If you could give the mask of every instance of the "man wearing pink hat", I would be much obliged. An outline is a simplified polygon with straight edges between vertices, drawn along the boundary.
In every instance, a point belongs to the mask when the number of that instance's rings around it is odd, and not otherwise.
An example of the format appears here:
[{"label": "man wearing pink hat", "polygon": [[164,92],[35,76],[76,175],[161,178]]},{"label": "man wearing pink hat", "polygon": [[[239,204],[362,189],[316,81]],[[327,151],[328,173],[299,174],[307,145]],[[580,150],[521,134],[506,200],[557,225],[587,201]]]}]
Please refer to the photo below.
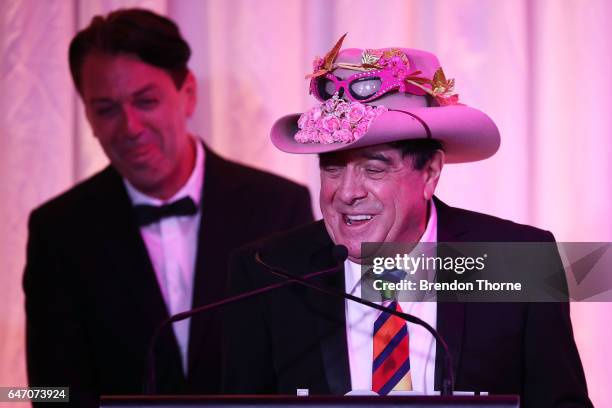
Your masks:
[{"label": "man wearing pink hat", "polygon": [[[278,282],[278,277],[256,260],[256,255],[267,264],[302,277],[337,266],[342,273],[325,274],[311,280],[317,285],[354,294],[361,278],[362,242],[555,242],[550,232],[446,205],[433,195],[444,164],[483,160],[495,154],[501,141],[498,128],[485,113],[461,104],[453,90],[454,81],[447,79],[436,57],[429,52],[400,48],[370,50],[348,49],[340,51],[342,38],[324,58],[316,58],[309,90],[321,103],[305,113],[285,116],[275,123],[270,134],[273,144],[282,151],[295,154],[312,153],[319,154],[321,182],[320,203],[323,220],[242,248],[233,258],[230,275],[231,288],[238,293]],[[365,306],[329,296],[317,291],[291,285],[236,305],[228,310],[225,357],[225,391],[240,393],[269,393],[294,394],[297,389],[308,389],[311,394],[342,394],[357,390],[373,390],[380,394],[410,390],[431,395],[441,387],[443,351],[427,331]],[[471,303],[401,302],[396,300],[387,306],[413,314],[433,326],[446,341],[450,349],[456,390],[520,395],[523,407],[590,406],[584,374],[574,341],[567,303]],[[348,259],[339,262],[332,249],[339,244],[348,248]]]}]

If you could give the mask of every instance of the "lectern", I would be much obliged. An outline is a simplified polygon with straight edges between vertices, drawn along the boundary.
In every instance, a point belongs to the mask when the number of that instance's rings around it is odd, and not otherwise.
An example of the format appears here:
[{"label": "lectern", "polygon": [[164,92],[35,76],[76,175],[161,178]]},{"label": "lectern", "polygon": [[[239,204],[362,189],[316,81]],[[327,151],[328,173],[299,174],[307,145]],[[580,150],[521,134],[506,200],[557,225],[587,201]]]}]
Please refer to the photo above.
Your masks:
[{"label": "lectern", "polygon": [[519,408],[519,397],[515,395],[487,396],[348,396],[341,397],[331,396],[305,396],[301,397],[289,396],[253,396],[242,395],[238,396],[102,396],[100,407],[129,408],[179,408],[183,407],[230,408],[268,407],[285,408],[326,408],[371,407],[398,408],[408,407],[441,408]]}]

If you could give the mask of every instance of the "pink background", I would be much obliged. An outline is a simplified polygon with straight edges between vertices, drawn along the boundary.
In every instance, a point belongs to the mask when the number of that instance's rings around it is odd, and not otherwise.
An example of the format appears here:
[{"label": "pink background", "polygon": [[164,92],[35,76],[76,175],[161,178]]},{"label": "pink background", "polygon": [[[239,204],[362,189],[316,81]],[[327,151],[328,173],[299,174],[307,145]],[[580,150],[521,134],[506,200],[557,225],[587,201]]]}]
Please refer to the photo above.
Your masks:
[{"label": "pink background", "polygon": [[[275,150],[268,141],[268,132],[274,120],[282,115],[305,110],[313,104],[304,78],[315,55],[323,55],[341,34],[349,32],[344,46],[364,48],[399,46],[425,49],[437,53],[447,75],[455,78],[462,101],[488,113],[499,126],[502,137],[501,149],[493,158],[479,163],[446,166],[437,195],[449,204],[488,213],[553,231],[558,241],[612,241],[611,199],[612,107],[612,2],[601,0],[449,0],[445,1],[361,0],[151,0],[147,1],[107,0],[75,1],[1,0],[0,7],[0,208],[2,216],[0,233],[0,385],[25,385],[23,292],[21,286],[29,210],[102,168],[107,162],[84,120],[82,107],[72,86],[67,65],[67,46],[75,31],[87,25],[92,16],[118,7],[142,5],[173,17],[194,49],[191,66],[199,82],[199,106],[190,128],[219,152],[227,157],[281,174],[308,185],[314,197],[318,196],[318,171],[314,157],[294,157]],[[595,406],[612,406],[608,386],[612,373],[612,326],[608,317],[612,307],[610,303],[572,303],[574,329]]]}]

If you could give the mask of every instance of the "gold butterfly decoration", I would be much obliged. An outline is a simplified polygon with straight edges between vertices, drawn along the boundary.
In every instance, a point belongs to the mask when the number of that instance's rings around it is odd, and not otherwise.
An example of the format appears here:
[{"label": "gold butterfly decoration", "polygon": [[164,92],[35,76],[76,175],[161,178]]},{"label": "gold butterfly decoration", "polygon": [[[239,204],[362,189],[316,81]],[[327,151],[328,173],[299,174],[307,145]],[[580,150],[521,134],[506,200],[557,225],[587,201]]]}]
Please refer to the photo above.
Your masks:
[{"label": "gold butterfly decoration", "polygon": [[435,72],[432,82],[431,80],[432,92],[434,95],[441,94],[452,94],[455,83],[454,79],[447,80],[443,71],[441,67]]},{"label": "gold butterfly decoration", "polygon": [[379,68],[378,64],[377,63],[381,57],[382,53],[381,54],[379,50],[366,49],[362,54],[361,61],[362,67],[366,68],[370,67],[371,68]]},{"label": "gold butterfly decoration", "polygon": [[337,42],[333,48],[327,53],[323,59],[322,64],[319,69],[315,72],[311,74],[306,75],[307,79],[311,78],[315,78],[324,75],[333,70],[333,64],[342,46],[343,41],[348,33],[345,33]]}]

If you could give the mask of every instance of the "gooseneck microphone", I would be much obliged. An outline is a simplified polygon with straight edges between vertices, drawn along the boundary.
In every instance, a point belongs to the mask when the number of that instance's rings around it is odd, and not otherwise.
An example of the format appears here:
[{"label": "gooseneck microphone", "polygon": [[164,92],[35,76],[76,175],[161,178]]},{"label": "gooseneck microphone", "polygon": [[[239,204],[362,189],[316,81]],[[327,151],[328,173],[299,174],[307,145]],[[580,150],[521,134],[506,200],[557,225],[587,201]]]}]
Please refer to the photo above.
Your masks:
[{"label": "gooseneck microphone", "polygon": [[[294,275],[282,269],[268,264],[263,260],[259,251],[255,255],[256,262],[265,267],[273,273],[288,280],[287,283],[294,282],[331,296],[347,299],[378,310],[401,318],[404,320],[421,326],[428,330],[435,339],[437,343],[441,345],[444,352],[444,370],[442,374],[442,380],[441,395],[445,396],[449,396],[453,395],[454,385],[454,376],[452,368],[452,360],[448,346],[445,341],[432,326],[418,317],[402,312],[397,311],[355,296],[351,294],[323,287],[312,283],[308,281],[312,276],[312,274],[301,276]],[[332,256],[338,265],[331,270],[335,270],[348,258],[348,249],[342,245],[336,245],[332,250]]]},{"label": "gooseneck microphone", "polygon": [[[152,395],[156,394],[156,377],[155,348],[158,339],[163,330],[172,323],[184,320],[198,314],[206,312],[232,303],[268,292],[278,288],[286,286],[294,282],[293,278],[288,278],[289,280],[281,282],[236,295],[210,303],[170,316],[159,324],[156,328],[149,343],[146,362],[143,385],[143,391],[145,395]],[[342,259],[334,267],[311,273],[298,278],[301,280],[306,280],[332,272],[337,272],[340,263],[344,261],[348,255],[348,250],[343,246],[337,246],[339,249],[334,248],[334,259]],[[256,253],[256,260],[258,256]]]}]

